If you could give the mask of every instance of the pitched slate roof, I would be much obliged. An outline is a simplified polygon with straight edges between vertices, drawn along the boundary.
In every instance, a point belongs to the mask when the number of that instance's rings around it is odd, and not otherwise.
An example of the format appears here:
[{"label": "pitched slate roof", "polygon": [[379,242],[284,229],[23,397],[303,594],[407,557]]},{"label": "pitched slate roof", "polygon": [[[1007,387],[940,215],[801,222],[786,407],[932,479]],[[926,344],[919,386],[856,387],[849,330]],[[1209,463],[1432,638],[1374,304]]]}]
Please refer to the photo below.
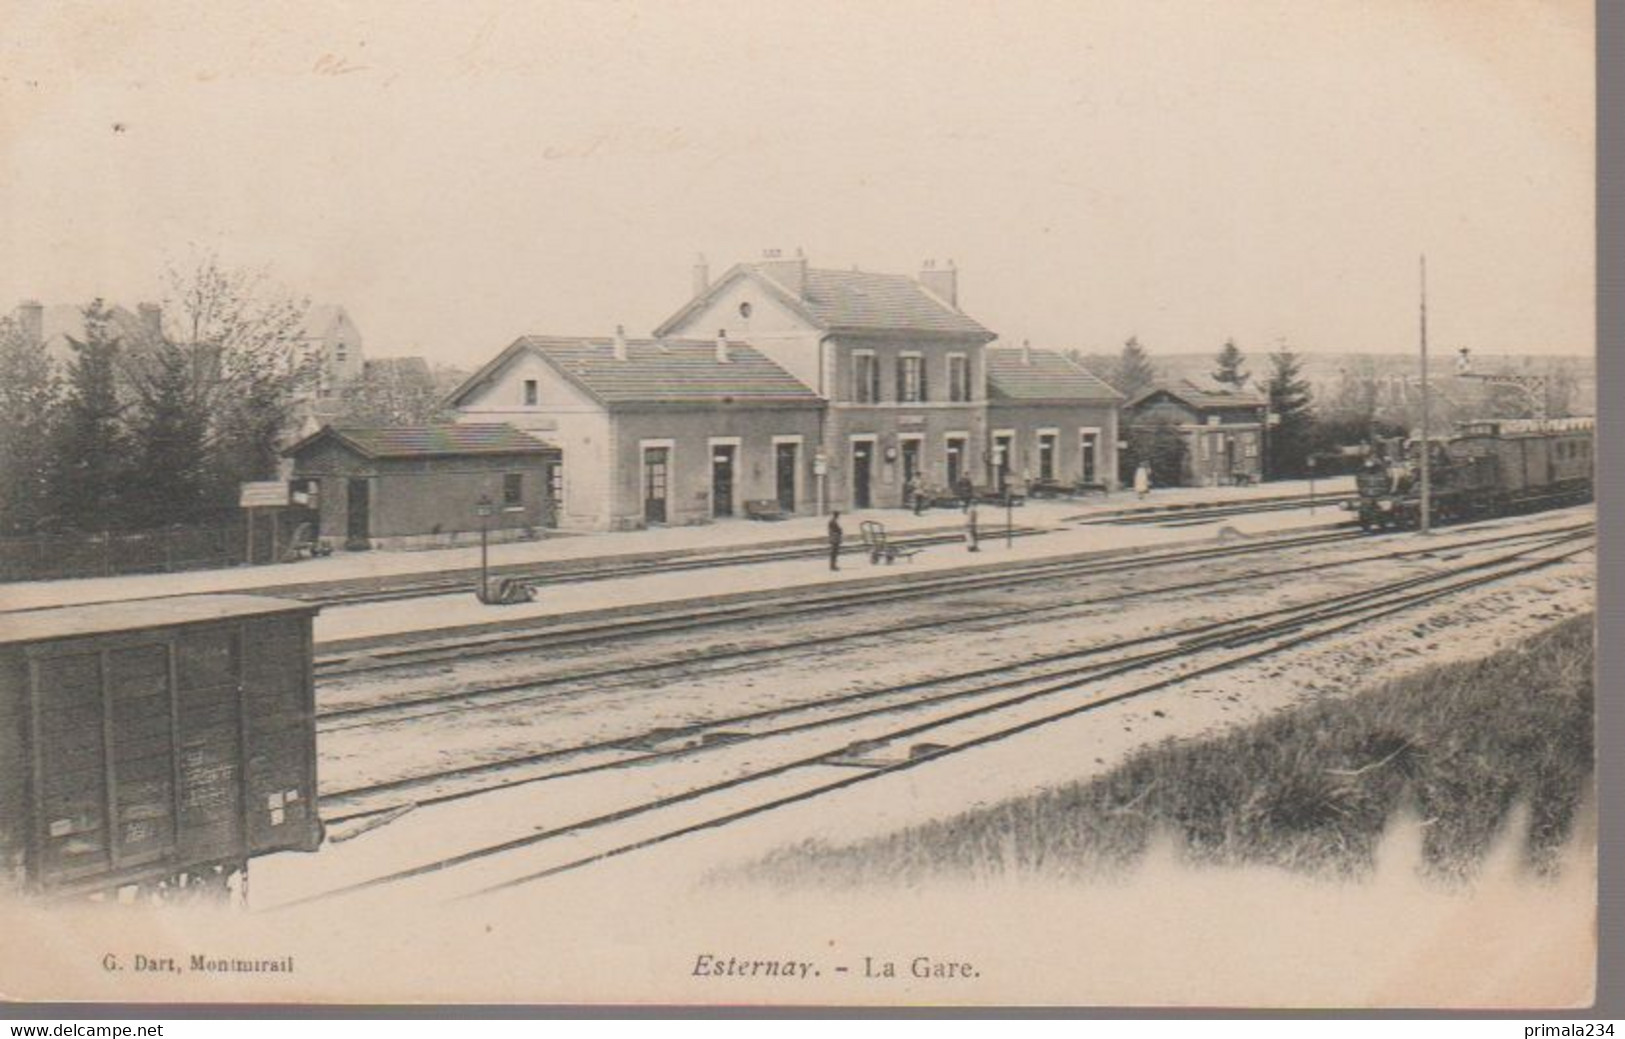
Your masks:
[{"label": "pitched slate roof", "polygon": [[555,450],[551,446],[507,424],[434,424],[419,426],[372,427],[345,427],[325,426],[314,434],[283,450],[283,455],[295,455],[319,439],[330,436],[338,439],[357,452],[369,458],[406,458],[451,456],[536,454]]},{"label": "pitched slate roof", "polygon": [[741,264],[734,267],[657,329],[656,335],[675,330],[691,314],[702,308],[725,286],[741,277],[750,277],[815,326],[830,331],[885,333],[920,333],[992,340],[995,334],[906,275],[808,268],[800,291],[771,275],[769,264]]},{"label": "pitched slate roof", "polygon": [[1094,375],[1055,351],[1035,349],[1028,350],[1000,348],[986,350],[989,395],[991,400],[1088,402],[1117,403],[1124,399],[1124,395]]},{"label": "pitched slate roof", "polygon": [[1143,391],[1130,402],[1130,406],[1135,406],[1156,393],[1167,393],[1200,410],[1230,408],[1259,408],[1267,406],[1267,397],[1254,391],[1217,386],[1203,386],[1189,380],[1181,380],[1177,383],[1157,384]]},{"label": "pitched slate roof", "polygon": [[717,360],[715,342],[689,339],[653,340],[626,340],[626,359],[616,359],[612,339],[524,336],[468,380],[449,399],[453,406],[518,354],[526,351],[545,360],[585,393],[606,406],[641,404],[748,404],[817,403],[819,398],[806,386],[759,351],[743,342],[729,341],[727,363]]}]

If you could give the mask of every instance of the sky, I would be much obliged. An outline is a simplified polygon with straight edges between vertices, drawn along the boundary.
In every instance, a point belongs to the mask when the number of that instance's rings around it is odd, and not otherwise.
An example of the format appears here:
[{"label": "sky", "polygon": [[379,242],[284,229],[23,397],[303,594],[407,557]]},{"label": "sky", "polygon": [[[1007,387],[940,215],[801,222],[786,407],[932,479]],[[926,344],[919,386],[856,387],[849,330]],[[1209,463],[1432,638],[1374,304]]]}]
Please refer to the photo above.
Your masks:
[{"label": "sky", "polygon": [[0,40],[0,311],[27,297],[53,302],[160,298],[166,270],[212,252],[229,266],[264,267],[287,292],[347,307],[373,356],[413,354],[470,368],[524,334],[645,334],[688,300],[694,259],[703,254],[713,276],[768,249],[804,250],[813,266],[914,273],[926,259],[957,263],[962,308],[1011,344],[1112,352],[1131,334],[1155,353],[1213,350],[1229,337],[1256,354],[1285,343],[1302,352],[1415,350],[1420,256],[1427,255],[1431,344],[1483,353],[1586,354],[1594,351],[1594,33],[1591,3],[1578,0],[1233,0],[829,2],[372,3],[244,5],[168,0],[101,5],[9,0]]}]

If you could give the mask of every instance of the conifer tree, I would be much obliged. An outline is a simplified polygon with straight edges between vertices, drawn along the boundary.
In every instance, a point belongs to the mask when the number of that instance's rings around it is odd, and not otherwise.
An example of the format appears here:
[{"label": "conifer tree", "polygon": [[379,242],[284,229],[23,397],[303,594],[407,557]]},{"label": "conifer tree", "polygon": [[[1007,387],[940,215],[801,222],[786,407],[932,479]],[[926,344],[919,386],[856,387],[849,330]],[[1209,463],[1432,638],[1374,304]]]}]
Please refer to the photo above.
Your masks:
[{"label": "conifer tree", "polygon": [[1134,335],[1125,342],[1117,362],[1111,381],[1112,386],[1131,399],[1152,386],[1158,378],[1158,370]]},{"label": "conifer tree", "polygon": [[74,356],[68,366],[66,391],[54,440],[54,463],[51,480],[56,521],[80,530],[106,530],[127,526],[125,511],[132,474],[128,441],[122,423],[123,407],[118,398],[116,372],[120,341],[110,310],[99,298],[84,309],[84,339],[68,337]]},{"label": "conifer tree", "polygon": [[144,359],[133,381],[139,399],[131,421],[131,436],[138,471],[142,474],[141,484],[132,494],[128,511],[133,525],[144,528],[200,521],[205,509],[204,484],[209,417],[198,398],[195,366],[187,348],[165,342]]},{"label": "conifer tree", "polygon": [[15,321],[0,317],[0,533],[19,535],[33,533],[37,525],[50,514],[52,459],[52,426],[61,396],[61,381],[54,363],[41,343],[30,341]]},{"label": "conifer tree", "polygon": [[1269,355],[1271,373],[1267,388],[1270,413],[1276,417],[1276,424],[1269,429],[1268,466],[1267,477],[1301,477],[1307,474],[1307,460],[1315,436],[1311,386],[1301,377],[1302,361],[1284,343],[1280,350]]}]

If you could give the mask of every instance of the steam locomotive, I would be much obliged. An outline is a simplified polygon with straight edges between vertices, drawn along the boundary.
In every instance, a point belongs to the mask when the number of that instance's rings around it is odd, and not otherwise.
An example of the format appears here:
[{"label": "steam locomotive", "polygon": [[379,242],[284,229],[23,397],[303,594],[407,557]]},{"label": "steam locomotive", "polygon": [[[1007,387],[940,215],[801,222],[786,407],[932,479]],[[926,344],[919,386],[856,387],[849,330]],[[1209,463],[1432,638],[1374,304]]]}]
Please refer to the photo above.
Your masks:
[{"label": "steam locomotive", "polygon": [[[1429,440],[1430,524],[1554,507],[1587,501],[1592,497],[1594,421],[1589,418],[1486,420],[1463,423],[1454,437]],[[1365,468],[1357,477],[1359,523],[1366,530],[1418,527],[1421,519],[1420,443],[1391,444],[1386,452],[1370,456]]]}]

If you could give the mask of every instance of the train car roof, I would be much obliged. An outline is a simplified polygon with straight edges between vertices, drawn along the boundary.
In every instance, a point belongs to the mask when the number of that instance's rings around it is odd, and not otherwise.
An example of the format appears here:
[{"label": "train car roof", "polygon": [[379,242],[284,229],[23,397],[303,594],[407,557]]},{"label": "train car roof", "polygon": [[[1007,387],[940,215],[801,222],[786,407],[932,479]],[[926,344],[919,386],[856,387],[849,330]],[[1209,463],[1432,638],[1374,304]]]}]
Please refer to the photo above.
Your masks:
[{"label": "train car roof", "polygon": [[237,594],[207,594],[58,607],[0,614],[0,645],[5,645],[133,631],[179,625],[207,623],[246,617],[291,613],[313,614],[321,607],[317,604],[275,597]]}]

